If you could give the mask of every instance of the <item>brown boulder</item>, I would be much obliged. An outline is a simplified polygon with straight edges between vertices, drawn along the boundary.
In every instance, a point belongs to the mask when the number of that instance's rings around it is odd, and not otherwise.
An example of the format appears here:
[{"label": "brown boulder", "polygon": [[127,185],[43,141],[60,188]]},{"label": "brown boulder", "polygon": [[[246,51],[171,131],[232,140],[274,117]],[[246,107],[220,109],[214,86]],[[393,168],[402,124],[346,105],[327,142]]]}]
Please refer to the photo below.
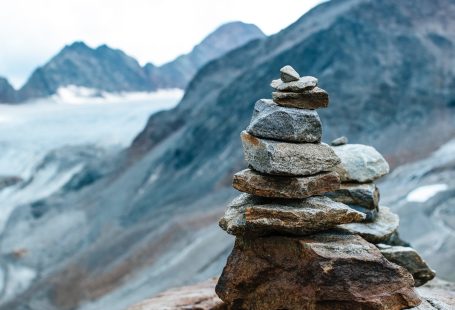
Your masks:
[{"label": "brown boulder", "polygon": [[273,101],[279,105],[286,107],[305,109],[313,109],[324,108],[328,107],[329,101],[329,97],[326,91],[320,88],[316,87],[314,89],[308,90],[300,93],[290,92],[273,92],[272,97]]},{"label": "brown boulder", "polygon": [[236,243],[215,289],[218,296],[233,309],[247,309],[251,310],[276,309],[298,310],[307,309],[339,309],[352,310],[379,309],[396,310],[420,305],[420,299],[414,290],[412,277],[405,269],[386,260],[375,246],[358,236],[343,234],[326,233],[301,238],[281,237],[277,236],[258,238],[237,238]]},{"label": "brown boulder", "polygon": [[280,176],[264,175],[250,169],[245,169],[235,174],[233,180],[233,187],[240,191],[263,197],[288,198],[304,198],[312,196],[319,195],[339,189],[340,183],[338,174],[334,172],[329,172],[303,177],[294,177]]}]

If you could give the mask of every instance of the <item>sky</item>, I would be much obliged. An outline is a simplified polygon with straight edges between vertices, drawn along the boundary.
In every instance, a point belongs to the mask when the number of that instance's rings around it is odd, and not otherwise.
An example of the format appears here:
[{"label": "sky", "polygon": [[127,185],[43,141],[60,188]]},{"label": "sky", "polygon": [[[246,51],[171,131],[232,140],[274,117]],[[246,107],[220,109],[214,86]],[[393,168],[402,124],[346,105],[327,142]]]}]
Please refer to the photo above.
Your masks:
[{"label": "sky", "polygon": [[171,60],[180,54],[188,52],[207,35],[223,23],[237,20],[256,24],[268,35],[275,33],[289,25],[322,0],[282,0],[278,1],[247,0],[122,0],[0,0],[0,76],[7,77],[16,88],[20,87],[36,67],[45,63],[65,45],[77,41],[83,41],[92,47],[104,44],[121,49],[138,60],[142,64],[149,62],[159,65]]}]

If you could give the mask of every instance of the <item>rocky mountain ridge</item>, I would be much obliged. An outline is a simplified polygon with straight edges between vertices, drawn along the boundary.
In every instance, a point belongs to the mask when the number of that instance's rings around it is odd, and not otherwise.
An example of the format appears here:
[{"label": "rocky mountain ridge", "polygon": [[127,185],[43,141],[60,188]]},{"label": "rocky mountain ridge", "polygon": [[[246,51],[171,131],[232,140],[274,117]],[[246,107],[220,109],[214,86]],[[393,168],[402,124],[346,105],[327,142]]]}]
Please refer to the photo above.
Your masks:
[{"label": "rocky mountain ridge", "polygon": [[48,62],[34,71],[23,87],[16,92],[5,80],[0,80],[0,102],[21,102],[36,98],[46,97],[57,93],[58,89],[69,85],[83,87],[106,92],[127,92],[152,91],[168,88],[179,88],[184,89],[198,69],[207,63],[231,50],[239,47],[249,41],[265,37],[261,30],[254,25],[240,22],[233,22],[222,25],[218,28],[197,45],[190,53],[180,56],[173,61],[157,67],[150,63],[142,66],[132,57],[118,49],[114,49],[106,45],[102,45],[92,49],[83,42],[76,42],[66,46]]}]

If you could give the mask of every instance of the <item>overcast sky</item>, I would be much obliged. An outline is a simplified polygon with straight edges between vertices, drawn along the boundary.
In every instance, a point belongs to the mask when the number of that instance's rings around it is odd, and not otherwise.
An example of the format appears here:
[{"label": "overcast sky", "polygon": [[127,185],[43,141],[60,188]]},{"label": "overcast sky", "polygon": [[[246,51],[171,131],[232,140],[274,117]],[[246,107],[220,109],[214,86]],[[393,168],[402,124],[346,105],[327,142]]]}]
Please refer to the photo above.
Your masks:
[{"label": "overcast sky", "polygon": [[122,49],[128,54],[138,59],[141,64],[151,62],[158,65],[171,60],[180,54],[189,52],[191,48],[217,27],[226,22],[238,20],[258,25],[267,34],[272,34],[292,23],[321,0],[285,0],[275,1],[253,0],[164,0],[159,1],[147,0],[16,0],[12,1],[2,0],[0,7],[0,76],[6,76],[15,87],[21,86],[33,70],[54,55],[65,45],[80,39],[93,47],[103,44]]}]

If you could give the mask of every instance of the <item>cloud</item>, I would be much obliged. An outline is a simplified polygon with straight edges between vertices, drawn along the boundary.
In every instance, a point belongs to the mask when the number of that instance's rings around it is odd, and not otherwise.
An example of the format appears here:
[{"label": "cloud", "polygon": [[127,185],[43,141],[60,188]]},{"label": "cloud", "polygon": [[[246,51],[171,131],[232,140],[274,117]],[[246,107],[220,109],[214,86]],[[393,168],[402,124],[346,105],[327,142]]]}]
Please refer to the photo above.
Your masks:
[{"label": "cloud", "polygon": [[22,84],[35,67],[44,63],[65,45],[77,40],[81,40],[94,47],[104,43],[123,50],[143,63],[150,62],[161,64],[174,58],[180,54],[190,51],[192,47],[222,23],[237,20],[257,24],[266,34],[272,34],[287,26],[320,1],[316,0],[301,1],[295,0],[268,1],[250,0],[197,0],[187,1],[183,0],[165,1],[139,0],[48,0],[33,1],[26,0],[3,1],[0,13],[1,26],[0,31],[0,76],[7,76],[16,87]]}]

